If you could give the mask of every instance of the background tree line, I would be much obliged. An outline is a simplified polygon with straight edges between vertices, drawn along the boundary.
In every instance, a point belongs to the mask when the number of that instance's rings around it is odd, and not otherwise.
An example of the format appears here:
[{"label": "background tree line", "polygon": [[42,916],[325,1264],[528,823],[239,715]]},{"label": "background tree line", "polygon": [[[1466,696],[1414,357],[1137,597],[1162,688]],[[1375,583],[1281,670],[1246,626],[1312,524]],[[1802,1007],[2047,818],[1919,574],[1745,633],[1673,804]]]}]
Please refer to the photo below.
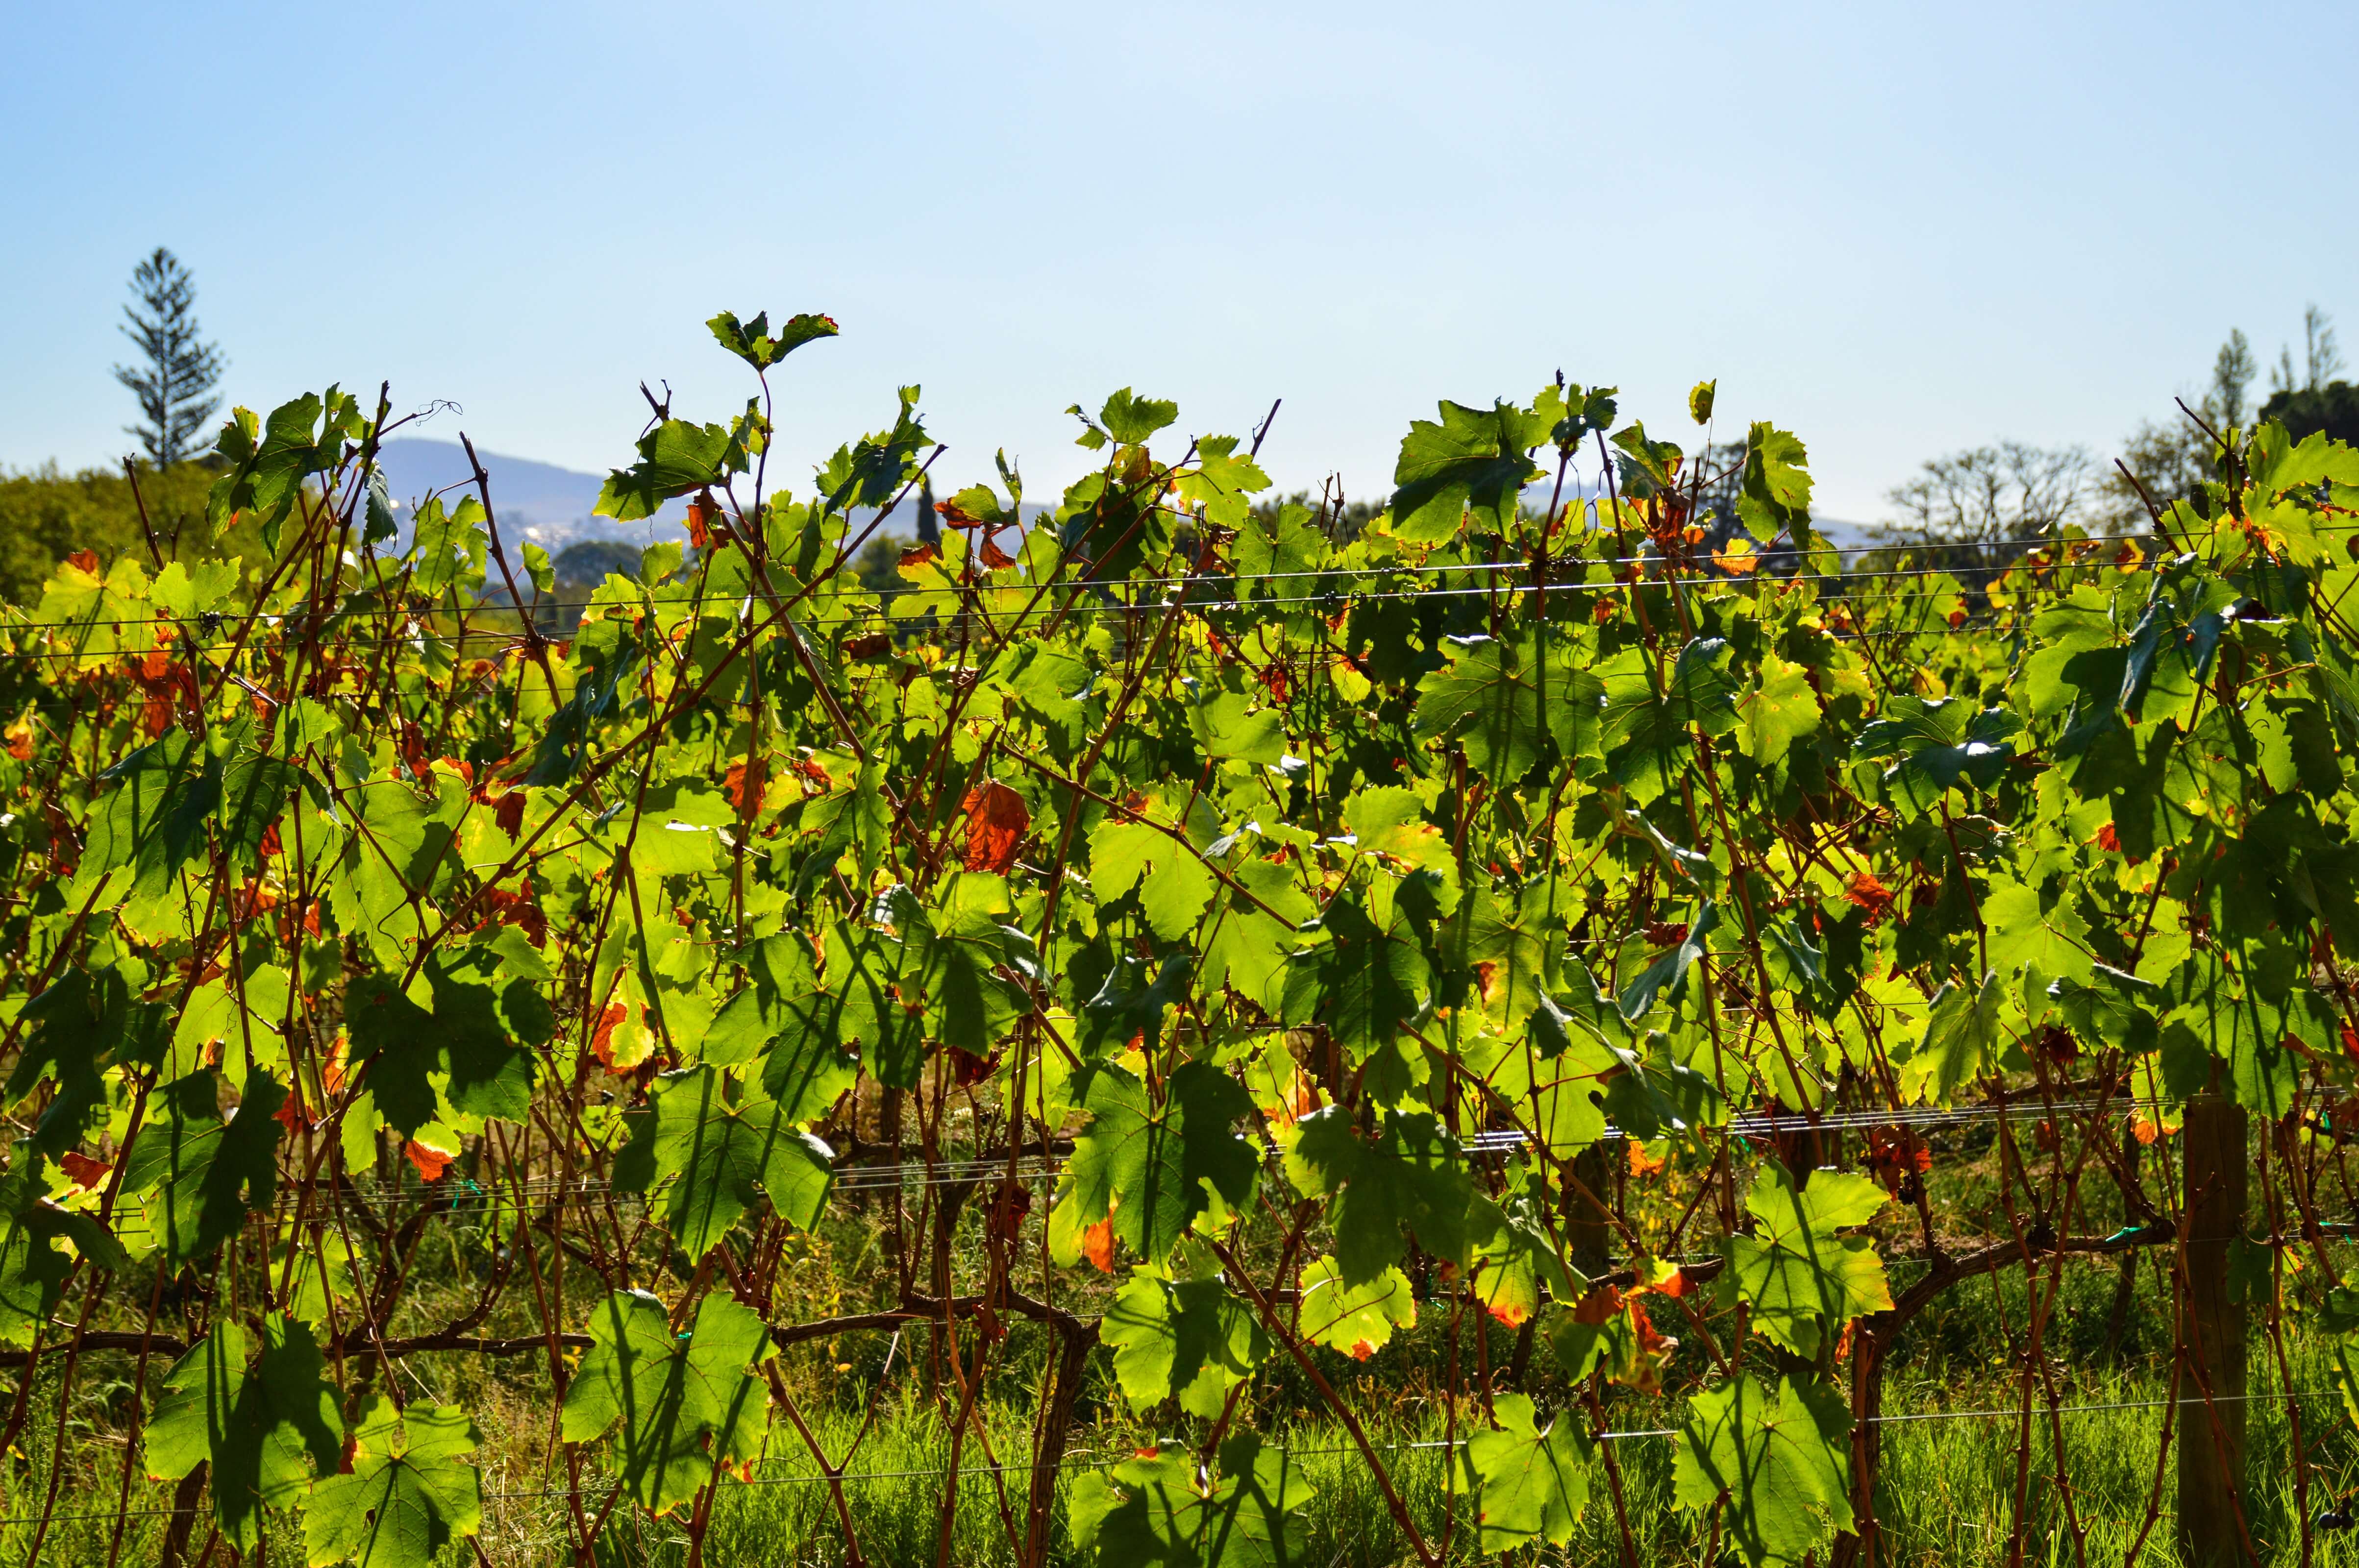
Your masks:
[{"label": "background tree line", "polygon": [[2136,534],[2148,526],[2149,511],[2193,495],[2212,470],[2213,436],[2266,418],[2281,422],[2297,441],[2319,431],[2343,442],[2359,439],[2359,390],[2341,377],[2344,367],[2330,317],[2314,303],[2304,309],[2301,361],[2285,345],[2269,374],[2270,395],[2256,408],[2250,394],[2260,369],[2245,332],[2233,329],[2215,356],[2206,385],[2162,416],[2141,420],[2110,465],[2080,446],[2044,447],[2010,438],[1927,460],[1919,473],[1886,495],[1894,514],[1868,531],[1876,543],[1941,557],[1952,567],[1992,568],[2022,552],[2022,541],[2043,537],[2069,522],[2102,534]]}]

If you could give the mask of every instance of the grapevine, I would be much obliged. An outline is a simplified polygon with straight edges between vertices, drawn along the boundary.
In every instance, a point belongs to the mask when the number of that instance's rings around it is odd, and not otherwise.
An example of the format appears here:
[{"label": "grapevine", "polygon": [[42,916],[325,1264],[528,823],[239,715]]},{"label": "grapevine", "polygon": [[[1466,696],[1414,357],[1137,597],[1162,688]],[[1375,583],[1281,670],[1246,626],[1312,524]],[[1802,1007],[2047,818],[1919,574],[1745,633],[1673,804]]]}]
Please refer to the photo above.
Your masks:
[{"label": "grapevine", "polygon": [[[2047,1496],[2082,1555],[2054,1319],[2067,1266],[2150,1270],[2172,1308],[2169,1444],[2240,1444],[2247,1398],[2288,1405],[2303,1561],[2342,1436],[2288,1346],[2321,1343],[2343,1380],[2359,1303],[2343,1283],[2359,927],[2353,539],[2359,452],[2270,426],[2211,432],[2216,477],[2133,538],[2041,537],[1998,568],[1841,552],[1814,531],[1804,444],[1767,422],[1692,452],[1621,419],[1614,390],[1564,384],[1411,426],[1388,506],[1367,523],[1272,495],[1258,433],[1183,435],[1175,406],[1125,389],[1074,415],[1096,467],[1042,507],[1012,463],[940,503],[884,592],[853,568],[868,540],[916,533],[939,447],[908,387],[887,422],[792,484],[772,464],[771,385],[837,324],[720,315],[712,331],[753,377],[744,408],[701,424],[660,408],[598,505],[628,524],[684,505],[690,537],[564,605],[547,554],[503,529],[490,476],[399,513],[375,460],[400,417],[334,387],[223,427],[208,522],[243,553],[62,561],[36,607],[0,613],[7,891],[0,1044],[13,1136],[0,1184],[0,1450],[25,1454],[1,1504],[38,1557],[60,1503],[77,1380],[127,1386],[129,1434],[99,1504],[158,1496],[164,1561],[487,1562],[483,1365],[538,1390],[538,1491],[563,1513],[554,1561],[592,1562],[630,1519],[669,1521],[697,1563],[718,1506],[784,1455],[829,1494],[834,1562],[872,1563],[853,1451],[826,1440],[796,1357],[857,1340],[919,1382],[949,1436],[937,1552],[947,1563],[962,1491],[986,1487],[1008,1561],[1251,1567],[1299,1560],[1310,1497],[1280,1387],[1362,1464],[1413,1560],[1553,1559],[1592,1523],[1638,1561],[1623,1445],[1634,1411],[1660,1412],[1676,1515],[1696,1562],[1875,1563],[1887,1377],[1913,1324],[1956,1291],[2012,1275],[2016,1559]],[[1444,1358],[1439,1499],[1406,1487],[1359,1368],[1414,1336]],[[1963,1239],[1937,1217],[1937,1138],[1987,1131],[2000,1229]],[[829,1312],[797,1316],[803,1271],[853,1216],[880,1239]],[[1034,1396],[1019,1449],[981,1412],[1012,1368]],[[419,1279],[447,1254],[467,1281],[454,1311],[421,1317]],[[1124,1457],[1083,1443],[1088,1410],[1142,1435]],[[2230,1490],[2245,1552],[2288,1551]],[[2166,1508],[2161,1455],[2134,1557]]]}]

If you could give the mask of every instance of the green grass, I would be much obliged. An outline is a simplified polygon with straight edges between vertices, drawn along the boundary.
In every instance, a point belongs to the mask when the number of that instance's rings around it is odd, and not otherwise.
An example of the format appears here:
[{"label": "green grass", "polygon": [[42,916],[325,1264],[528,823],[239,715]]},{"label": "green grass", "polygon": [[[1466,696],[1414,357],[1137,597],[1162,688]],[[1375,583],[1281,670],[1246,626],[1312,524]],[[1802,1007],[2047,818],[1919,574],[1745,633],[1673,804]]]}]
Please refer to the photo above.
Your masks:
[{"label": "green grass", "polygon": [[[1893,1565],[2003,1563],[2012,1537],[2017,1422],[2006,1417],[1890,1422],[1884,1433],[1882,1562]],[[2067,1461],[2090,1563],[2119,1563],[2146,1514],[2162,1424],[2162,1382],[2148,1368],[2082,1376],[2066,1396],[2068,1406],[2111,1406],[2064,1418]],[[913,1392],[884,1409],[851,1462],[846,1496],[868,1563],[894,1566],[936,1563],[948,1431],[937,1409]],[[790,1429],[781,1421],[751,1485],[729,1482],[717,1497],[704,1561],[732,1568],[815,1568],[845,1561],[832,1501]],[[1372,1474],[1338,1427],[1307,1420],[1266,1430],[1294,1454],[1313,1490],[1304,1562],[1319,1568],[1373,1568],[1413,1560]],[[514,1423],[486,1443],[484,1553],[502,1568],[566,1563],[563,1500],[539,1494],[535,1411],[516,1404]],[[105,1563],[121,1448],[94,1427],[69,1428],[75,1486],[64,1487],[42,1561],[75,1566]],[[1707,1532],[1671,1507],[1672,1440],[1632,1437],[1616,1444],[1639,1560],[1647,1564],[1700,1564]],[[2267,1563],[2299,1561],[2288,1424],[2282,1402],[2251,1404],[2251,1524]],[[995,1478],[971,1434],[949,1559],[962,1568],[1012,1563]],[[2034,1410],[2026,1561],[2037,1564],[2078,1563],[2052,1479],[2055,1462],[2044,1412]],[[2359,1487],[2359,1459],[2335,1399],[2303,1400],[2313,1472],[2312,1513]],[[603,1568],[681,1568],[688,1548],[681,1519],[649,1520],[618,1509],[598,1553]],[[1997,1374],[1941,1384],[1897,1380],[1888,1414],[2010,1408],[2015,1385]],[[1440,1541],[1445,1517],[1445,1470],[1438,1450],[1397,1447],[1388,1454],[1393,1478],[1430,1540]],[[1591,1507],[1573,1542],[1544,1562],[1612,1564],[1618,1555],[1603,1466],[1593,1471]],[[1440,1437],[1440,1409],[1410,1396],[1379,1408],[1369,1434],[1380,1445],[1403,1445]],[[1024,1464],[1028,1405],[1006,1400],[986,1406],[985,1431],[1002,1463]],[[1077,1434],[1077,1445],[1113,1461],[1149,1434],[1107,1411]],[[32,1464],[17,1465],[7,1515],[38,1512],[49,1439],[29,1435]],[[1677,1419],[1673,1406],[1625,1395],[1608,1408],[1617,1429],[1649,1428]],[[860,1424],[857,1410],[827,1409],[812,1419],[830,1456],[843,1455]],[[124,1562],[155,1562],[165,1520],[147,1514],[127,1520]],[[2165,1473],[2161,1514],[2141,1561],[2172,1564],[2171,1474]],[[300,1564],[299,1520],[281,1519],[269,1546],[272,1567]],[[2359,1534],[2316,1537],[2315,1563],[2359,1563]],[[2304,1390],[2331,1387],[2323,1357],[2307,1346],[2298,1353],[2294,1381]],[[29,1525],[0,1526],[0,1562],[24,1563],[33,1541]],[[1470,1521],[1462,1506],[1449,1556],[1475,1561]],[[135,1478],[134,1509],[165,1507],[168,1488]],[[1028,1476],[1020,1470],[1000,1477],[1020,1526]],[[106,1395],[93,1379],[88,1414],[99,1414]],[[445,1555],[451,1564],[474,1562],[464,1549]]]},{"label": "green grass", "polygon": [[[2122,1334],[2111,1332],[2118,1268],[2110,1258],[2069,1262],[2044,1342],[2070,1407],[2092,1407],[2063,1418],[2066,1461],[2089,1563],[2119,1563],[2147,1516],[2162,1426],[2171,1335],[2168,1303],[2147,1257]],[[782,1366],[828,1455],[843,1459],[873,1396],[882,1409],[848,1465],[846,1498],[866,1561],[880,1567],[938,1562],[947,1422],[924,1389],[925,1330],[863,1336],[794,1349]],[[1888,1565],[1999,1565],[2014,1540],[2018,1422],[2012,1416],[1893,1421],[1884,1429],[1879,1563]],[[484,1555],[501,1568],[570,1563],[565,1499],[549,1495],[551,1395],[540,1359],[416,1356],[400,1371],[407,1391],[465,1404],[483,1426]],[[1290,1361],[1274,1357],[1239,1420],[1289,1450],[1314,1494],[1304,1516],[1309,1568],[1374,1568],[1414,1560],[1373,1474]],[[2014,1354],[2029,1306],[2020,1270],[1961,1282],[1912,1322],[1886,1360],[1886,1412],[1890,1417],[2013,1409],[2020,1392]],[[1432,1309],[1364,1366],[1332,1357],[1327,1369],[1386,1454],[1393,1480],[1429,1540],[1440,1542],[1451,1510],[1444,1463],[1431,1444],[1443,1436],[1447,1312]],[[813,1568],[846,1561],[831,1496],[782,1415],[749,1484],[732,1479],[718,1492],[703,1559],[716,1568]],[[985,1442],[970,1433],[948,1559],[963,1568],[1012,1563],[1000,1489],[1020,1531],[1027,1491],[1030,1418],[1046,1365],[1039,1332],[1018,1323],[995,1360],[981,1405]],[[59,1504],[40,1560],[74,1568],[106,1563],[133,1397],[128,1357],[106,1352],[84,1359],[68,1417]],[[1643,1436],[1616,1443],[1637,1557],[1647,1565],[1701,1564],[1709,1528],[1671,1505],[1673,1440]],[[867,1297],[845,1283],[877,1274],[875,1222],[855,1214],[805,1240],[773,1307],[779,1322],[856,1310]],[[2301,1561],[2290,1431],[2283,1403],[2256,1400],[2250,1408],[2250,1524],[2266,1563]],[[2335,1396],[2321,1342],[2295,1339],[2293,1381],[2303,1400],[2313,1514],[2359,1491],[2359,1445]],[[422,1331],[451,1319],[472,1300],[483,1238],[453,1227],[429,1246],[393,1332]],[[55,1456],[57,1361],[50,1361],[32,1399],[33,1416],[6,1462],[0,1519],[38,1514]],[[1123,1407],[1100,1356],[1077,1415],[1069,1476],[1118,1460],[1157,1433]],[[2023,1533],[2027,1563],[2081,1564],[2064,1516],[2045,1411],[2036,1410]],[[603,1568],[685,1568],[685,1521],[650,1519],[621,1507],[599,1542]],[[1945,1234],[1999,1234],[1984,1146],[1947,1158],[1937,1217]],[[1601,1465],[1576,1539],[1544,1562],[1609,1564],[1619,1561],[1614,1514]],[[171,1488],[134,1474],[122,1562],[157,1561]],[[1637,1431],[1677,1424],[1679,1405],[1615,1390],[1605,1409],[1612,1428]],[[2159,1516],[2140,1561],[2173,1564],[2173,1468],[2165,1468]],[[1528,1387],[1545,1411],[1561,1409],[1569,1395],[1543,1346],[1533,1358]],[[270,1568],[301,1564],[300,1519],[279,1518],[269,1539]],[[2314,1538],[2312,1563],[2359,1564],[2359,1531]],[[35,1532],[28,1524],[0,1523],[0,1564],[26,1563]],[[1097,1311],[1112,1281],[1086,1275],[1065,1282],[1075,1311]],[[1475,1561],[1474,1536],[1461,1497],[1447,1553],[1455,1563]],[[1692,1344],[1665,1369],[1669,1387],[1690,1387],[1706,1369]],[[2255,1390],[2276,1388],[2274,1362],[2257,1337],[2250,1358]],[[1492,1368],[1506,1366],[1514,1336],[1485,1320]],[[2072,1228],[2103,1234],[2119,1220],[2101,1200]],[[490,1328],[527,1333],[533,1320],[512,1300]],[[1894,1288],[1904,1290],[1921,1263],[1894,1262]],[[577,1315],[598,1282],[584,1276],[568,1313]],[[1060,1514],[1053,1531],[1058,1561],[1068,1560]],[[1461,1368],[1471,1376],[1475,1358],[1462,1340]],[[1906,1227],[1885,1246],[1908,1250]],[[445,1563],[475,1563],[462,1546]]]}]

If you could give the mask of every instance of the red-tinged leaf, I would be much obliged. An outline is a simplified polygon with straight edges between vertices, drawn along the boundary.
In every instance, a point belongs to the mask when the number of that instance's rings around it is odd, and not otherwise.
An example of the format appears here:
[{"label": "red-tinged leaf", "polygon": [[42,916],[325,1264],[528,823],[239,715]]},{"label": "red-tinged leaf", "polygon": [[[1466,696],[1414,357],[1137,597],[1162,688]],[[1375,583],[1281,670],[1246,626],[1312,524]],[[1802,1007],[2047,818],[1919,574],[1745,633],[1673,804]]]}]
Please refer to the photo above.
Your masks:
[{"label": "red-tinged leaf", "polygon": [[2109,820],[2099,828],[2094,840],[2099,847],[2110,852],[2120,853],[2122,846],[2115,825]]},{"label": "red-tinged leaf", "polygon": [[439,1181],[455,1156],[430,1148],[413,1140],[406,1143],[404,1152],[425,1182]]},{"label": "red-tinged leaf", "polygon": [[1594,1287],[1584,1295],[1575,1308],[1573,1315],[1575,1322],[1587,1325],[1595,1326],[1610,1321],[1621,1312],[1623,1304],[1622,1292],[1608,1284]]},{"label": "red-tinged leaf", "polygon": [[944,501],[936,503],[935,510],[945,524],[955,528],[969,529],[984,527],[985,520],[967,511],[953,501]]},{"label": "red-tinged leaf", "polygon": [[94,551],[86,548],[71,554],[65,558],[65,563],[94,577],[100,575],[101,568],[99,558]]},{"label": "red-tinged leaf", "polygon": [[481,899],[487,916],[477,928],[487,929],[495,925],[511,925],[520,927],[535,946],[545,946],[549,936],[549,926],[546,912],[537,903],[528,887],[524,892],[516,892],[497,888],[486,890]]},{"label": "red-tinged leaf", "polygon": [[1364,1338],[1354,1342],[1351,1348],[1350,1354],[1357,1361],[1364,1362],[1372,1358],[1378,1347],[1371,1341]]},{"label": "red-tinged leaf", "polygon": [[83,1154],[77,1151],[68,1151],[60,1157],[60,1167],[77,1186],[88,1191],[97,1191],[103,1187],[112,1168],[110,1163]]},{"label": "red-tinged leaf", "polygon": [[592,1049],[610,1073],[619,1073],[625,1070],[616,1066],[612,1046],[612,1038],[615,1031],[626,1019],[628,1010],[625,1003],[617,1001],[611,1004],[601,1017],[592,1036]]},{"label": "red-tinged leaf", "polygon": [[1005,875],[1013,867],[1017,849],[1030,826],[1029,809],[1017,791],[995,780],[987,780],[967,792],[961,806],[968,819],[963,864],[969,871],[985,871]]},{"label": "red-tinged leaf", "polygon": [[1868,924],[1872,927],[1881,923],[1891,913],[1897,895],[1871,872],[1862,871],[1854,875],[1845,886],[1845,900],[1865,912]]},{"label": "red-tinged leaf", "polygon": [[888,651],[893,643],[893,635],[888,632],[877,632],[846,639],[842,645],[842,654],[849,659],[865,659]]},{"label": "red-tinged leaf", "polygon": [[512,841],[519,836],[523,822],[527,798],[525,791],[519,788],[507,791],[500,796],[495,809],[495,821]]},{"label": "red-tinged leaf", "polygon": [[1633,1138],[1627,1144],[1627,1162],[1631,1176],[1642,1178],[1659,1173],[1668,1166],[1669,1156],[1668,1145],[1659,1156],[1650,1154],[1641,1141]]},{"label": "red-tinged leaf", "polygon": [[1511,1328],[1520,1327],[1528,1314],[1521,1304],[1506,1302],[1495,1302],[1488,1304],[1487,1309],[1492,1316],[1505,1326]]},{"label": "red-tinged leaf", "polygon": [[985,570],[1002,569],[1016,564],[1016,558],[999,546],[993,535],[986,533],[981,536],[979,556]]},{"label": "red-tinged leaf", "polygon": [[907,568],[920,568],[939,558],[939,551],[933,545],[924,544],[916,546],[903,551],[898,558],[898,566]]},{"label": "red-tinged leaf", "polygon": [[1639,1349],[1643,1354],[1663,1350],[1671,1344],[1653,1325],[1642,1302],[1634,1299],[1627,1303],[1631,1322]]},{"label": "red-tinged leaf", "polygon": [[766,766],[763,759],[756,758],[732,763],[724,774],[724,793],[734,811],[742,818],[749,810],[749,797],[756,808],[762,797],[766,779]]}]

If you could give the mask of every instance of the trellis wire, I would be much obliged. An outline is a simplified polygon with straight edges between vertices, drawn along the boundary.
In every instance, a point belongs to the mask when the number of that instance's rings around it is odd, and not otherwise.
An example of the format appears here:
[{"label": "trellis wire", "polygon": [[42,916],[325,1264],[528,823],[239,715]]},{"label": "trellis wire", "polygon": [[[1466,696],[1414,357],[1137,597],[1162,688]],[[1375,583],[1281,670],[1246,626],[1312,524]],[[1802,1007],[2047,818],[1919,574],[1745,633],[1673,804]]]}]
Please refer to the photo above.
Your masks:
[{"label": "trellis wire", "polygon": [[[2125,1093],[2107,1099],[2085,1097],[2059,1100],[2051,1108],[2035,1099],[1968,1107],[1838,1111],[1819,1117],[1770,1113],[1736,1116],[1724,1124],[1679,1129],[1748,1138],[1900,1128],[1938,1130],[2103,1110],[2110,1107],[2135,1108],[2140,1102]],[[542,1197],[560,1203],[602,1201],[654,1202],[669,1189],[662,1184],[645,1192],[615,1186],[604,1180],[543,1178],[527,1182],[520,1190],[500,1183],[476,1188],[479,1195],[421,1193],[332,1194],[307,1204],[283,1196],[272,1206],[272,1218],[281,1221],[306,1211],[322,1224],[332,1219],[336,1201],[390,1215],[403,1208],[439,1201],[444,1205],[432,1217],[462,1221],[535,1210],[538,1206],[506,1199]],[[935,1162],[908,1161],[888,1165],[847,1165],[835,1170],[831,1190],[844,1193],[907,1191],[987,1182],[1010,1173],[1005,1156]],[[1462,1154],[1476,1158],[1516,1152],[1530,1146],[1529,1135],[1515,1130],[1473,1132],[1459,1140]],[[1051,1153],[1017,1156],[1013,1175],[1018,1183],[1033,1184],[1056,1178],[1069,1157]],[[1634,1135],[1607,1122],[1598,1142],[1628,1141]],[[117,1234],[145,1234],[145,1223],[117,1223],[112,1227]]]}]

